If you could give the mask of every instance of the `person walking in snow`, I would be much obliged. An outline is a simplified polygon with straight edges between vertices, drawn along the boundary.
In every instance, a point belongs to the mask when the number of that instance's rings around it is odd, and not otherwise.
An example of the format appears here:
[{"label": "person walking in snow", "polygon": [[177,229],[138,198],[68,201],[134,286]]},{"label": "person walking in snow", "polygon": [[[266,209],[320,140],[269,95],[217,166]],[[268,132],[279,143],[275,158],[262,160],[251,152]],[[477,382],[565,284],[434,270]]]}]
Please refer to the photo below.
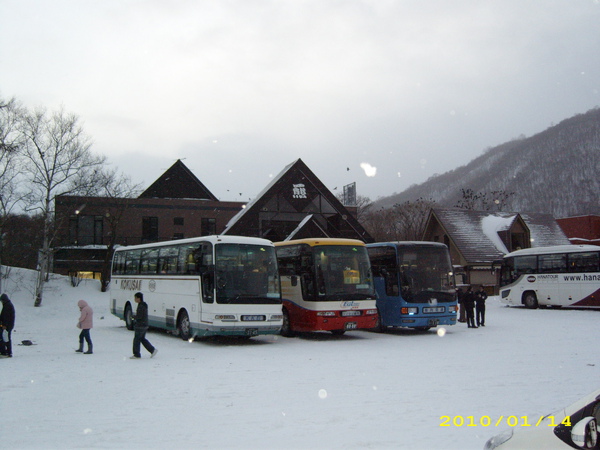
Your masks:
[{"label": "person walking in snow", "polygon": [[485,326],[485,312],[486,308],[485,306],[485,302],[488,296],[481,285],[479,289],[475,295],[476,309],[476,321],[478,326]]},{"label": "person walking in snow", "polygon": [[148,314],[148,308],[147,303],[144,302],[142,292],[137,292],[134,296],[134,301],[138,304],[134,320],[133,356],[129,357],[132,359],[137,359],[141,358],[140,349],[140,345],[141,343],[153,358],[157,353],[157,349],[146,339],[146,333],[149,327]]},{"label": "person walking in snow", "polygon": [[475,324],[474,310],[475,304],[475,295],[473,291],[471,286],[469,286],[463,297],[463,304],[465,308],[466,312],[468,328],[478,328]]},{"label": "person walking in snow", "polygon": [[3,293],[0,297],[0,301],[2,304],[2,310],[0,314],[0,355],[3,357],[12,357],[12,347],[11,334],[14,327],[15,319],[15,310],[14,306],[7,295]]},{"label": "person walking in snow", "polygon": [[[93,311],[92,309],[85,300],[78,300],[78,306],[80,310],[80,317],[77,326],[81,331],[79,335],[79,348],[75,351],[79,353],[90,354],[94,353],[93,352],[93,346],[90,334],[90,330],[93,326]],[[84,338],[87,343],[88,349],[85,353],[83,350],[84,344]]]}]

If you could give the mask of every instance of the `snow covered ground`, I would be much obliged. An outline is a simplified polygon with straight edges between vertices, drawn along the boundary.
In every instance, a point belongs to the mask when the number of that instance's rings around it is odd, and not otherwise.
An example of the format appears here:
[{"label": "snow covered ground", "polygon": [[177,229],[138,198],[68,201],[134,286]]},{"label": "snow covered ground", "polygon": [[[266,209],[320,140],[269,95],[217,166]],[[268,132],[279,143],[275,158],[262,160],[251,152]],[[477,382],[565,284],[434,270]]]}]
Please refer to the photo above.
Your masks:
[{"label": "snow covered ground", "polygon": [[[234,339],[188,342],[162,332],[150,331],[147,336],[160,351],[153,360],[142,350],[142,360],[130,360],[133,333],[109,312],[109,294],[100,292],[98,282],[88,280],[73,288],[67,278],[55,277],[49,284],[41,308],[33,308],[31,273],[13,270],[12,277],[25,273],[17,284],[4,280],[3,287],[15,304],[17,319],[13,339],[13,359],[0,359],[0,448],[154,448],[335,449],[340,448],[481,449],[488,438],[509,427],[505,423],[494,425],[500,417],[548,414],[599,388],[600,365],[597,342],[600,311],[506,308],[494,298],[488,300],[487,327],[470,330],[463,324],[447,328],[447,333],[399,331],[386,334],[358,331],[338,337],[322,333],[293,338],[258,337],[242,343]],[[94,355],[76,354],[79,310],[77,300],[86,299],[94,309]],[[487,428],[478,424],[488,415],[492,423]],[[15,345],[26,339],[36,342],[34,346]],[[440,426],[448,421],[441,416],[450,416],[450,426]]]}]

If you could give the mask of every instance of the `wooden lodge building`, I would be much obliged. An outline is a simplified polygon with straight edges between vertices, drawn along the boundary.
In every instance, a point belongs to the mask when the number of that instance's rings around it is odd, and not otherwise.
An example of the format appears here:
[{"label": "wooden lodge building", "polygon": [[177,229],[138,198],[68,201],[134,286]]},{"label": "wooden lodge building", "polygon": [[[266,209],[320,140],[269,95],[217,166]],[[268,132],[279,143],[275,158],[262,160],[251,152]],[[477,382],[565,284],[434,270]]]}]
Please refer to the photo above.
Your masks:
[{"label": "wooden lodge building", "polygon": [[251,203],[219,201],[198,178],[179,159],[137,198],[117,198],[70,196],[58,196],[55,202],[57,231],[53,262],[54,273],[100,278],[100,274],[107,269],[113,247],[218,234],[227,234],[260,237],[275,241],[306,237],[331,237],[359,239],[368,242],[374,241],[356,218],[356,207],[344,206],[300,159],[288,165]]}]

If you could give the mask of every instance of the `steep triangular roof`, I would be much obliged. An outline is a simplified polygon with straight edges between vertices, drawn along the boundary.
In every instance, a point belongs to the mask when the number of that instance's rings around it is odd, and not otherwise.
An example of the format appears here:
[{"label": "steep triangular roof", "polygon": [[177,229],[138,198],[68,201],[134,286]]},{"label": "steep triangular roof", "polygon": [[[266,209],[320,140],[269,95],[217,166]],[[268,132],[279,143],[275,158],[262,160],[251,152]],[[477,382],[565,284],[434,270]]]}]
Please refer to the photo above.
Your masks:
[{"label": "steep triangular roof", "polygon": [[[292,163],[288,165],[251,201],[235,216],[228,223],[223,234],[234,234],[251,235],[270,238],[268,231],[273,232],[274,237],[281,240],[293,233],[309,214],[313,216],[306,224],[312,222],[319,229],[333,237],[338,237],[359,239],[370,243],[373,239],[358,221],[326,187],[300,158]],[[278,229],[276,225],[264,225],[268,223],[281,225]]]},{"label": "steep triangular roof", "polygon": [[521,220],[529,230],[532,247],[540,247],[554,245],[569,244],[568,240],[551,214],[480,211],[469,210],[456,208],[433,208],[430,213],[425,230],[427,231],[432,220],[436,220],[445,231],[465,260],[472,264],[481,263],[488,263],[501,258],[507,253],[507,249],[499,233],[509,230],[517,220]]},{"label": "steep triangular roof", "polygon": [[188,168],[179,158],[174,164],[139,196],[139,198],[181,198],[198,199],[219,201]]}]

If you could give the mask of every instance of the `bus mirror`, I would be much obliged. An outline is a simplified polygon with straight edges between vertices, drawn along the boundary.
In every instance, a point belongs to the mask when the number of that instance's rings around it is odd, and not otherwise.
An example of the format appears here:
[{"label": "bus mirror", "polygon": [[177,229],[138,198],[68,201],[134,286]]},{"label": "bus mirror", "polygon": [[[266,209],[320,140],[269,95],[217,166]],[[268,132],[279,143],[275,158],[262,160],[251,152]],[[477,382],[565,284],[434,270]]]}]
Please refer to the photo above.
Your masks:
[{"label": "bus mirror", "polygon": [[293,286],[297,286],[298,282],[298,277],[296,275],[292,275],[294,276],[291,276],[291,285]]}]

